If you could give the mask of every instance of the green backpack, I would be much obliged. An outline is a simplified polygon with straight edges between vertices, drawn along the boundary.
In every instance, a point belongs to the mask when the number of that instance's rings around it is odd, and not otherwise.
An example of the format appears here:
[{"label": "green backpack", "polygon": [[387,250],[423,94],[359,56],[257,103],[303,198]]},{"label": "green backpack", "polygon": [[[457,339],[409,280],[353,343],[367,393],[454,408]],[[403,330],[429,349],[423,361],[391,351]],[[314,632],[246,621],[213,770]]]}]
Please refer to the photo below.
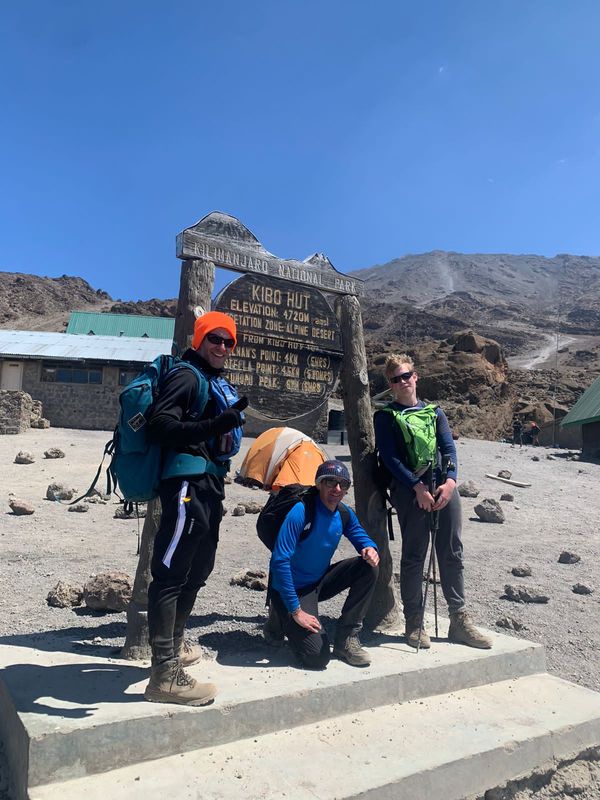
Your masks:
[{"label": "green backpack", "polygon": [[437,440],[436,433],[437,427],[436,406],[431,403],[422,407],[412,407],[399,411],[387,405],[383,410],[392,415],[401,433],[406,449],[409,468],[414,472],[418,472],[437,462]]}]

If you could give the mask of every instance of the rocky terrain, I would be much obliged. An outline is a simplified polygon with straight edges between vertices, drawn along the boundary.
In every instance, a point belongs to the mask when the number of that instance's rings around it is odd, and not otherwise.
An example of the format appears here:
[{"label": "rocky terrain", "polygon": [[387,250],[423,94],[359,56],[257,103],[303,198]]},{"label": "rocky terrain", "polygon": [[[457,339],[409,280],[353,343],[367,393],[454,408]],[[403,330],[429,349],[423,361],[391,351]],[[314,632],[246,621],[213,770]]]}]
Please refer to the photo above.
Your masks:
[{"label": "rocky terrain", "polygon": [[[496,631],[545,644],[550,672],[592,689],[600,690],[597,656],[600,645],[598,618],[600,592],[599,533],[589,512],[600,478],[600,465],[573,460],[566,451],[529,447],[515,448],[503,443],[461,438],[457,443],[461,481],[472,481],[479,491],[477,498],[462,497],[466,589],[470,611],[479,624]],[[49,606],[45,598],[60,580],[81,586],[93,574],[108,571],[136,574],[137,521],[115,517],[116,502],[90,504],[87,513],[70,513],[67,506],[46,499],[48,485],[55,481],[84,490],[94,475],[108,432],[50,429],[0,437],[0,482],[4,488],[5,513],[0,533],[0,585],[12,587],[3,598],[3,612],[0,622],[0,644],[83,653],[103,660],[123,645],[126,627],[125,611],[102,612],[83,605],[61,608]],[[268,553],[255,534],[255,514],[232,515],[238,503],[265,503],[267,493],[233,483],[225,488],[227,514],[223,520],[215,570],[199,596],[188,627],[190,638],[206,647],[207,657],[225,659],[232,654],[269,653],[260,633],[265,619],[264,592],[229,584],[232,577],[241,570],[265,570]],[[505,519],[502,524],[482,523],[473,509],[486,497],[499,503]],[[322,621],[331,630],[341,605],[339,597],[322,605]],[[532,485],[516,488],[484,476],[508,469],[514,479]],[[515,799],[533,798],[563,800],[574,795],[557,791],[551,794],[514,794]],[[9,491],[34,512],[17,516],[9,505]],[[337,445],[326,448],[331,456],[349,459],[348,449]],[[390,543],[396,572],[399,568],[400,536]],[[27,450],[34,457],[30,463],[14,464],[16,453]],[[546,597],[548,602],[517,602],[510,597]],[[43,457],[56,447],[64,453],[63,459]],[[0,757],[0,799],[6,784]],[[573,590],[578,584],[592,590],[588,595]],[[235,458],[234,469],[240,465],[244,450]],[[440,635],[446,635],[446,622],[442,621]],[[558,561],[565,550],[572,557]],[[596,797],[582,791],[577,797]]]},{"label": "rocky terrain", "polygon": [[[419,371],[421,397],[443,403],[456,434],[492,439],[509,435],[512,416],[518,413],[524,421],[534,420],[541,426],[555,425],[600,373],[600,258],[566,255],[549,258],[532,255],[473,255],[438,251],[407,256],[354,273],[365,281],[365,295],[361,301],[372,392],[377,393],[385,388],[382,369],[387,353],[409,352]],[[175,316],[177,300],[116,301],[77,277],[44,278],[14,273],[0,273],[0,327],[39,330],[64,330],[69,316],[65,309],[165,316]]]},{"label": "rocky terrain", "polygon": [[74,310],[173,317],[175,315],[177,300],[161,300],[155,299],[133,302],[114,301],[105,291],[93,289],[83,278],[64,275],[57,278],[51,278],[22,273],[0,272],[0,328],[18,330],[64,331],[68,322],[70,312]]}]

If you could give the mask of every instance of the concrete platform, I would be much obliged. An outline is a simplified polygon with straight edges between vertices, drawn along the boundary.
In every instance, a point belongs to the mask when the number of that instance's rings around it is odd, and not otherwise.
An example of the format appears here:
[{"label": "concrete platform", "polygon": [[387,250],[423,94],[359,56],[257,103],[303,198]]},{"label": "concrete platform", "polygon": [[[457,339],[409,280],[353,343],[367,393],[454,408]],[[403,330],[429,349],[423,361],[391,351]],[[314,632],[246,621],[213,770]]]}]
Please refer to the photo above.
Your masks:
[{"label": "concrete platform", "polygon": [[376,800],[462,800],[468,795],[479,794],[551,761],[575,754],[600,742],[600,695],[543,673],[420,700],[382,706],[295,728],[119,769],[113,772],[32,789],[31,800],[105,800],[150,800],[167,797],[227,800],[238,798],[269,800],[341,800],[346,797]]},{"label": "concrete platform", "polygon": [[202,662],[189,670],[198,679],[215,681],[221,690],[214,704],[202,709],[146,703],[142,696],[149,671],[130,662],[97,659],[72,653],[50,652],[29,648],[0,647],[0,736],[6,747],[13,780],[21,789],[113,770],[157,758],[230,743],[381,706],[452,692],[540,672],[546,668],[543,647],[529,642],[491,633],[495,647],[490,651],[479,651],[441,641],[434,643],[431,650],[417,653],[403,643],[401,635],[382,635],[371,649],[373,665],[363,671],[334,660],[325,672],[311,673],[291,667],[287,650],[243,654],[225,663]]}]

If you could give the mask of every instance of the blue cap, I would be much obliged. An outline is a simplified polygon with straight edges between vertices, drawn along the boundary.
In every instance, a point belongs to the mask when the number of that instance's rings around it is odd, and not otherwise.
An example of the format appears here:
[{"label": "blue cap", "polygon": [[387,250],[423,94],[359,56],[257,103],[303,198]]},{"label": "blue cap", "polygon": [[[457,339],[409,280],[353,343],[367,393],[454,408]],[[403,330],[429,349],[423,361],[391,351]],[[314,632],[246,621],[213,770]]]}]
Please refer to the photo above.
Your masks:
[{"label": "blue cap", "polygon": [[318,467],[315,478],[315,484],[318,485],[325,477],[333,477],[339,480],[351,483],[350,474],[345,464],[337,460],[330,460],[324,462]]}]

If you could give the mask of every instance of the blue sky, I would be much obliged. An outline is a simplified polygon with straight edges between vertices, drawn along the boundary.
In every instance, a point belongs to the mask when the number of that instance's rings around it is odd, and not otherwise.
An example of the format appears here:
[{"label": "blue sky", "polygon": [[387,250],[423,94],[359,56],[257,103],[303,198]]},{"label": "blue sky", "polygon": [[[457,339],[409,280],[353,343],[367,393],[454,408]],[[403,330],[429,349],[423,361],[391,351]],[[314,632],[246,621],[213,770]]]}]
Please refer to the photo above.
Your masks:
[{"label": "blue sky", "polygon": [[78,274],[116,298],[133,299],[176,296],[180,266],[174,255],[176,234],[215,208],[238,216],[274,254],[297,259],[322,250],[342,272],[381,263],[404,254],[443,249],[471,252],[600,253],[600,47],[600,5],[594,0],[415,1],[293,0],[163,1],[21,0],[3,5],[0,21],[0,269],[52,276]]}]

